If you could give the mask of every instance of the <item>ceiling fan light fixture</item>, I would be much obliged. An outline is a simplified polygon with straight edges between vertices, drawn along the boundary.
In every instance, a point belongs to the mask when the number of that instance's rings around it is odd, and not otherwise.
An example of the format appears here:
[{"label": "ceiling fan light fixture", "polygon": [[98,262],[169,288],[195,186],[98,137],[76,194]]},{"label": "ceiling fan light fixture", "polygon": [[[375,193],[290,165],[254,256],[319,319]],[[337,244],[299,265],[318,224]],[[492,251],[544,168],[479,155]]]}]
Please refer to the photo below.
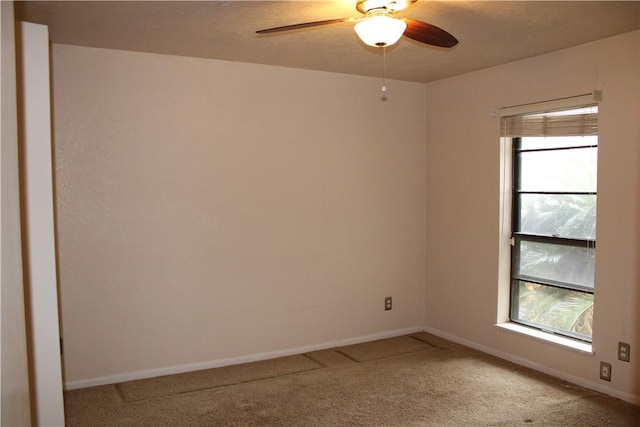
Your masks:
[{"label": "ceiling fan light fixture", "polygon": [[382,11],[372,11],[368,13],[369,16],[355,25],[354,29],[359,38],[367,45],[375,47],[381,47],[390,46],[396,43],[403,34],[407,26],[405,22],[401,20],[393,18],[389,13]]}]

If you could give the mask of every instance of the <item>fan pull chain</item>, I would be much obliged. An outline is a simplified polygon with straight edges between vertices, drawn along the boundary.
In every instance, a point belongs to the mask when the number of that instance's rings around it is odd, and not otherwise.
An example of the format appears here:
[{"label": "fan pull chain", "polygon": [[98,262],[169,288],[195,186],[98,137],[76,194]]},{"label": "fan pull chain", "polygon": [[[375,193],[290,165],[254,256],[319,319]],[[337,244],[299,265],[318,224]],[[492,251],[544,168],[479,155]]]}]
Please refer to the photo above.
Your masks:
[{"label": "fan pull chain", "polygon": [[386,47],[383,47],[383,84],[381,88],[382,93],[381,100],[382,102],[387,101],[388,97],[387,99],[386,92],[387,92],[386,79]]},{"label": "fan pull chain", "polygon": [[386,47],[387,46],[383,47],[383,86],[381,87],[381,91],[384,93],[386,93],[387,89],[386,82]]}]

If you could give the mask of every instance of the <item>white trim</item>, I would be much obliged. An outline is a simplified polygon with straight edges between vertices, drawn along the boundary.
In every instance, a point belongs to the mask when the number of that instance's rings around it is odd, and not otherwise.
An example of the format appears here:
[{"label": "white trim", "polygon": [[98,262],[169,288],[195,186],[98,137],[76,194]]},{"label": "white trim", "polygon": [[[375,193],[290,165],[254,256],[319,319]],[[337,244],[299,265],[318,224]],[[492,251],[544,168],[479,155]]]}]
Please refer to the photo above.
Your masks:
[{"label": "white trim", "polygon": [[341,340],[269,352],[241,356],[183,365],[132,372],[77,381],[65,382],[64,389],[71,390],[154,377],[233,365],[251,362],[273,359],[280,357],[288,356],[356,344],[420,332],[425,329],[420,326],[395,330]]},{"label": "white trim", "polygon": [[64,426],[63,386],[60,349],[60,339],[54,214],[53,169],[51,122],[51,88],[49,31],[47,25],[19,22],[16,29],[20,36],[18,43],[19,73],[18,80],[22,83],[18,95],[22,103],[19,113],[22,127],[19,141],[22,149],[20,166],[22,174],[20,178],[22,195],[24,265],[25,269],[24,279],[27,297],[29,331],[29,346],[33,416],[32,421],[40,425]]},{"label": "white trim", "polygon": [[598,383],[593,382],[543,365],[536,362],[506,353],[438,330],[425,326],[424,331],[448,340],[471,348],[528,368],[538,371],[577,385],[618,398],[625,401],[636,405],[640,405],[640,396],[635,395],[617,390]]},{"label": "white trim", "polygon": [[593,355],[592,345],[588,343],[579,341],[544,332],[543,331],[509,322],[496,324],[495,326],[501,329],[518,334],[529,336],[542,341],[557,345],[591,355]]},{"label": "white trim", "polygon": [[587,94],[533,103],[500,108],[498,111],[498,115],[502,117],[518,115],[527,113],[551,111],[584,105],[600,101],[602,100],[602,91],[595,90]]}]

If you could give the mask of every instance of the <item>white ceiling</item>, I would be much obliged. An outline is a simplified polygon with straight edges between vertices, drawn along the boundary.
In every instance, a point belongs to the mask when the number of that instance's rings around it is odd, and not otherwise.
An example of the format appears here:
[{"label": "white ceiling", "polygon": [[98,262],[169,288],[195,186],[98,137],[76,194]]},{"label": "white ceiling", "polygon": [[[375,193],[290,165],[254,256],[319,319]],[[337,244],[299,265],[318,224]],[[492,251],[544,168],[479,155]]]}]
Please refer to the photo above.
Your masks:
[{"label": "white ceiling", "polygon": [[[382,76],[383,62],[381,49],[368,47],[359,41],[353,30],[353,23],[346,22],[270,35],[256,36],[256,30],[304,22],[338,18],[363,16],[355,10],[355,0],[314,1],[80,1],[16,2],[15,7],[17,19],[48,25],[52,42],[56,43],[227,60],[369,76]],[[395,45],[386,49],[386,73],[388,78],[419,82],[428,82],[541,54],[631,31],[640,28],[640,1],[420,1],[396,16],[421,20],[445,29],[460,41],[452,50],[427,46],[404,37]]]}]

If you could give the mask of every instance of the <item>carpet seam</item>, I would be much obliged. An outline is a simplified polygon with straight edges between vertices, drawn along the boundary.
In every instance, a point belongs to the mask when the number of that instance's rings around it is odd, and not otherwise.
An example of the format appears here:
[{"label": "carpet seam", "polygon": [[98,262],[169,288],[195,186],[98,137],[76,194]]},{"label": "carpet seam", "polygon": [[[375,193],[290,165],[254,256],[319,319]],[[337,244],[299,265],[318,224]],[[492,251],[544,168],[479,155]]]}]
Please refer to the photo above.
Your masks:
[{"label": "carpet seam", "polygon": [[[296,372],[289,373],[270,376],[257,379],[253,379],[231,383],[182,391],[145,398],[137,399],[127,399],[119,387],[121,383],[113,384],[116,392],[122,403],[130,403],[146,401],[155,399],[208,390],[260,381],[297,374],[307,372],[311,372],[320,369],[330,369],[328,365],[312,357],[307,353],[299,354],[319,366],[312,368]],[[361,364],[412,354],[440,347],[409,334],[409,337],[419,342],[429,346],[430,348],[416,350],[412,350],[391,355],[368,360],[361,361],[338,349],[334,348],[333,351],[343,356],[354,363]]]},{"label": "carpet seam", "polygon": [[351,357],[348,355],[338,350],[335,351],[341,354],[353,361],[359,364],[374,362],[376,361],[390,359],[396,357],[400,357],[425,351],[436,349],[440,349],[440,347],[431,347],[429,348],[413,350],[409,350],[405,352],[402,352],[386,356],[383,356],[372,359],[360,361]]},{"label": "carpet seam", "polygon": [[415,340],[428,345],[435,348],[442,348],[426,340],[422,339],[419,337],[412,335],[409,337]]},{"label": "carpet seam", "polygon": [[119,388],[118,387],[117,388],[118,384],[110,384],[110,385],[115,391],[120,400],[123,404],[127,403],[127,402],[124,398],[120,392]]},{"label": "carpet seam", "polygon": [[339,350],[333,350],[337,353],[340,354],[345,357],[354,362],[359,364],[364,363],[360,361],[355,359],[347,354]]},{"label": "carpet seam", "polygon": [[257,379],[254,379],[209,387],[205,387],[194,389],[177,392],[169,394],[165,394],[147,398],[139,399],[126,400],[118,392],[124,404],[146,401],[191,393],[222,388],[267,380],[310,372],[322,369],[325,369],[321,366],[303,370],[296,372],[274,375]]},{"label": "carpet seam", "polygon": [[328,368],[330,367],[326,364],[320,361],[315,359],[312,357],[307,353],[304,353],[301,355],[318,364],[323,368]]}]

